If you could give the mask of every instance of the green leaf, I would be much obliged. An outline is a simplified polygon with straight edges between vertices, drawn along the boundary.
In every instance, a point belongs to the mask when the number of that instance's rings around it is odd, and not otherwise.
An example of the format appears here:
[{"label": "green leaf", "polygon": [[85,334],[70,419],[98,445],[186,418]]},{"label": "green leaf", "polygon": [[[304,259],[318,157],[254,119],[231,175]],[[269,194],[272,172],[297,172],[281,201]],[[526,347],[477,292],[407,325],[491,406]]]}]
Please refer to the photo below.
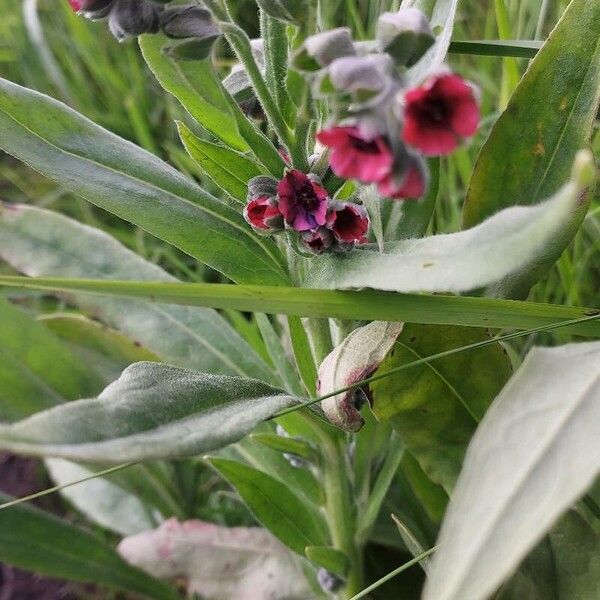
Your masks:
[{"label": "green leaf", "polygon": [[168,40],[165,36],[153,35],[145,35],[139,37],[139,44],[146,63],[163,88],[175,96],[186,110],[202,127],[229,146],[242,152],[248,150],[248,146],[238,132],[237,126],[211,62],[210,59],[190,62],[173,60],[163,53],[163,47]]},{"label": "green leaf", "polygon": [[23,418],[33,413],[81,396],[95,394],[103,387],[103,381],[98,371],[82,360],[65,344],[31,316],[0,297],[0,420],[10,420]]},{"label": "green leaf", "polygon": [[136,363],[124,371],[120,378],[104,390],[97,398],[80,400],[52,408],[10,425],[0,425],[0,447],[17,453],[64,458],[79,461],[118,463],[152,459],[185,457],[220,448],[239,440],[265,419],[294,402],[293,398],[274,388],[257,380],[200,373],[156,363]]},{"label": "green leaf", "polygon": [[542,46],[544,42],[532,40],[473,40],[463,41],[455,40],[450,43],[449,53],[460,54],[490,56],[502,56],[520,58],[534,58]]},{"label": "green leaf", "polygon": [[249,438],[271,449],[281,453],[291,454],[305,459],[310,461],[314,461],[317,455],[315,449],[307,442],[302,440],[270,433],[253,433]]},{"label": "green leaf", "polygon": [[341,551],[335,548],[326,546],[309,546],[305,548],[305,554],[307,558],[318,566],[325,569],[330,572],[335,574],[342,578],[346,577],[350,564],[349,558]]},{"label": "green leaf", "polygon": [[66,188],[102,208],[134,224],[221,272],[236,282],[281,285],[288,280],[282,256],[272,241],[255,235],[239,213],[204,191],[190,180],[151,154],[108,132],[64,105],[48,97],[0,79],[0,128],[3,132],[0,147]]},{"label": "green leaf", "polygon": [[[103,375],[104,385],[114,381],[125,368],[134,362],[151,361],[160,361],[158,356],[116,330],[79,314],[71,313],[55,313],[39,316],[38,321],[69,346],[69,348],[87,364],[93,364],[95,370]],[[74,397],[78,398],[91,394],[79,391]]]},{"label": "green leaf", "polygon": [[592,342],[552,348],[536,348],[529,353],[519,370],[495,400],[470,444],[461,475],[449,505],[439,540],[439,551],[433,559],[431,573],[423,600],[486,599],[517,566],[563,512],[586,492],[600,472],[600,342]]},{"label": "green leaf", "polygon": [[[480,350],[475,354],[463,353],[453,355],[430,364],[425,364],[372,383],[373,411],[378,420],[390,420],[407,448],[418,461],[425,472],[434,481],[450,492],[459,473],[466,448],[478,424],[490,403],[510,376],[511,370],[510,362],[499,343]],[[406,325],[395,346],[377,372],[378,375],[404,364],[448,349],[455,348],[485,339],[486,335],[484,331],[444,326]]]},{"label": "green leaf", "polygon": [[305,281],[309,287],[336,288],[360,288],[365,287],[402,292],[426,291],[431,292],[466,292],[501,282],[536,265],[545,255],[549,244],[562,235],[566,223],[581,210],[581,195],[593,179],[592,155],[583,151],[576,160],[571,180],[549,199],[536,206],[506,208],[479,225],[462,232],[388,243],[383,254],[373,244],[359,247],[345,254],[328,255],[312,260]]},{"label": "green leaf", "polygon": [[449,324],[472,327],[509,328],[524,329],[557,325],[562,331],[583,336],[596,337],[600,335],[600,320],[596,320],[599,310],[539,303],[476,297],[412,294],[400,294],[370,290],[353,291],[321,290],[281,287],[210,284],[133,282],[129,281],[20,277],[15,276],[0,276],[0,287],[72,292],[93,296],[97,295],[147,299],[154,302],[190,306],[209,306],[217,308],[323,318],[330,317],[352,320],[384,320],[434,324]]},{"label": "green leaf", "polygon": [[201,139],[196,136],[182,123],[178,122],[179,135],[187,151],[210,179],[233,198],[245,203],[248,195],[248,181],[253,178],[262,174],[260,167],[253,161],[237,151]]},{"label": "green leaf", "polygon": [[[153,506],[147,504],[139,497],[106,478],[102,477],[96,477],[84,482],[64,488],[59,492],[79,511],[94,522],[105,528],[122,535],[131,535],[157,526],[163,519],[161,513]],[[95,471],[84,466],[62,459],[46,459],[45,464],[49,474],[55,483],[60,486],[92,476]],[[132,473],[128,471],[131,483],[135,481]]]},{"label": "green leaf", "polygon": [[327,544],[326,534],[327,526],[320,512],[312,508],[292,492],[285,484],[262,472],[237,462],[211,456],[208,461],[237,491],[261,524],[271,531],[277,538],[295,552],[303,556],[306,546],[322,546]]},{"label": "green leaf", "polygon": [[[182,367],[215,373],[249,376],[274,381],[274,374],[222,316],[213,310],[207,309],[157,305],[152,302],[77,295],[75,301],[98,318],[117,329],[165,361]],[[174,278],[155,265],[144,260],[102,231],[88,227],[56,213],[24,205],[12,205],[0,211],[0,256],[15,268],[30,275],[54,275],[76,277],[111,278],[127,280],[133,278],[150,281],[177,282]],[[106,348],[106,329],[86,329],[86,344],[102,345]],[[92,391],[81,390],[72,397],[80,397],[95,394],[100,387]],[[138,352],[133,352],[124,357],[130,359],[122,368],[135,361]],[[82,322],[79,320],[77,329],[81,330]],[[70,328],[76,324],[71,317]],[[79,334],[73,330],[71,336]]]},{"label": "green leaf", "polygon": [[[106,587],[140,594],[144,597],[159,600],[176,600],[181,598],[172,587],[155,579],[124,562],[111,547],[97,537],[40,510],[27,505],[22,504],[0,512],[0,560],[6,563],[52,577],[95,584]],[[9,501],[10,497],[0,494],[0,502]]]},{"label": "green leaf", "polygon": [[[568,178],[573,160],[580,149],[588,146],[600,96],[600,3],[586,0],[572,0],[558,25],[536,57],[513,95],[506,110],[496,123],[478,158],[469,187],[463,215],[463,227],[472,227],[498,211],[514,205],[534,205],[555,192]],[[524,297],[532,284],[548,270],[571,242],[587,211],[589,198],[580,197],[578,203],[564,216],[561,228],[544,244],[543,252],[526,271],[503,285],[489,291],[496,295]]]},{"label": "green leaf", "polygon": [[558,522],[547,535],[530,554],[521,566],[519,573],[502,589],[499,600],[521,600],[525,598],[533,600],[545,600],[552,597],[557,600],[592,599],[600,597],[600,534],[575,510],[570,510]]}]

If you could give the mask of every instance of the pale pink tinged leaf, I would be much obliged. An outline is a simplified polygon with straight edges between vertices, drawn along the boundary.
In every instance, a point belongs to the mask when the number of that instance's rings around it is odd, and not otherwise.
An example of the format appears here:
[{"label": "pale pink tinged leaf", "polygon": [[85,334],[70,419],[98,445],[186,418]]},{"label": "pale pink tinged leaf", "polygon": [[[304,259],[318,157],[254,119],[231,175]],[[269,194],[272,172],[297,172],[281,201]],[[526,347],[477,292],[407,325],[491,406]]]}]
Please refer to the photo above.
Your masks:
[{"label": "pale pink tinged leaf", "polygon": [[[403,323],[395,322],[382,322],[376,321],[355,330],[325,358],[319,369],[318,391],[321,396],[357,382],[371,375],[378,367],[393,346],[403,327]],[[362,427],[363,419],[355,405],[356,390],[349,390],[327,399],[321,403],[323,411],[333,424],[347,431],[356,432]]]},{"label": "pale pink tinged leaf", "polygon": [[180,522],[173,517],[157,528],[124,538],[119,545],[118,551],[127,562],[159,578],[171,578],[182,577],[187,580],[189,594],[198,594],[207,600],[298,600],[311,597],[311,593],[297,557],[266,530],[259,528],[234,527],[228,528],[197,520]]}]

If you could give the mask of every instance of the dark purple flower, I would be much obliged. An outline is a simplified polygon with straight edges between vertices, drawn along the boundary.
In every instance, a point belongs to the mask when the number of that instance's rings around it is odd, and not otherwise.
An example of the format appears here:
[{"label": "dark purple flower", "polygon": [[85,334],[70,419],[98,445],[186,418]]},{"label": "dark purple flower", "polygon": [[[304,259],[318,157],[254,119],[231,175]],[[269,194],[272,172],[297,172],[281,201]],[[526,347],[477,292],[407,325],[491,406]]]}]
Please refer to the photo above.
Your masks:
[{"label": "dark purple flower", "polygon": [[404,93],[404,119],[403,140],[427,156],[445,155],[453,151],[462,139],[474,135],[479,124],[479,109],[473,88],[459,76],[452,74],[444,74],[430,79],[421,86]]},{"label": "dark purple flower", "polygon": [[249,201],[244,210],[244,217],[249,224],[255,229],[264,231],[273,232],[283,228],[283,219],[275,198],[263,195]]},{"label": "dark purple flower", "polygon": [[337,241],[344,244],[358,244],[367,242],[366,236],[369,226],[369,219],[366,211],[362,206],[352,203],[342,203],[332,211],[328,217],[328,225]]},{"label": "dark purple flower", "polygon": [[393,163],[393,157],[392,152],[384,138],[380,136],[368,138],[363,135],[357,127],[333,127],[317,133],[317,138],[321,143],[331,149],[330,165],[334,173],[340,177],[357,180],[366,183],[379,181],[389,173]]},{"label": "dark purple flower", "polygon": [[324,225],[326,221],[328,202],[328,195],[326,190],[318,183],[302,172],[297,170],[290,170],[279,183],[277,189],[280,210],[287,224],[297,231],[308,231]]},{"label": "dark purple flower", "polygon": [[321,227],[311,231],[302,232],[301,236],[301,240],[306,249],[315,254],[319,254],[324,251],[332,247],[335,242],[333,235],[326,227]]}]

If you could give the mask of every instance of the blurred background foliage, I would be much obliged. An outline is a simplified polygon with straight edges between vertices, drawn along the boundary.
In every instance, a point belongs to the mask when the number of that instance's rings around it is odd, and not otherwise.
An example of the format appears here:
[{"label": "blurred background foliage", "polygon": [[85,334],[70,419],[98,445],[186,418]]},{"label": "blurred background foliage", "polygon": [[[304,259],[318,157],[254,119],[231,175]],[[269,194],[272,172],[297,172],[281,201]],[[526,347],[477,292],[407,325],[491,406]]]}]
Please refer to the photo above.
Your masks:
[{"label": "blurred background foliage", "polygon": [[[3,0],[3,17],[0,21],[0,76],[60,99],[96,122],[167,160],[191,176],[200,177],[178,141],[173,119],[187,119],[182,110],[170,96],[162,92],[143,63],[135,41],[119,44],[109,34],[104,23],[93,23],[74,16],[66,0]],[[29,202],[63,212],[83,222],[106,230],[144,257],[158,263],[184,280],[215,280],[219,277],[183,254],[110,215],[67,193],[58,186],[6,156],[0,156],[0,198],[10,201]],[[462,204],[477,152],[527,66],[528,60],[522,59],[450,55],[452,68],[480,85],[484,118],[480,133],[470,144],[443,160],[441,193],[431,227],[433,232],[458,231]],[[558,20],[568,0],[463,0],[460,5],[453,39],[543,39]],[[578,236],[550,274],[533,288],[531,300],[574,305],[597,306],[600,285],[600,196],[597,192],[594,203]],[[349,24],[357,38],[371,38],[377,15],[398,5],[400,0],[327,0],[323,5],[323,28]],[[252,37],[258,35],[257,12],[254,0],[241,0],[234,3],[240,20]],[[219,62],[225,66],[230,62],[226,48],[218,45]],[[594,142],[596,156],[600,155],[600,136],[597,132]],[[558,332],[553,338],[561,340]]]}]

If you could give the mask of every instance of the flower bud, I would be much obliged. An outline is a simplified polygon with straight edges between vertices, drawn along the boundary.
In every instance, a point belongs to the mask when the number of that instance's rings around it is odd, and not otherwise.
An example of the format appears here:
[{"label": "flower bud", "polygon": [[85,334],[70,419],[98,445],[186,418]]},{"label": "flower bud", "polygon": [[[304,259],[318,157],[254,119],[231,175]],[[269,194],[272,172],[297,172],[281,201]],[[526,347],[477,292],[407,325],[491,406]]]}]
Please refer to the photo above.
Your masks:
[{"label": "flower bud", "polygon": [[314,254],[319,254],[331,248],[335,242],[333,235],[326,227],[319,227],[318,229],[302,232],[300,238],[303,245],[308,251]]},{"label": "flower bud", "polygon": [[349,202],[336,204],[328,217],[328,226],[332,232],[335,238],[340,244],[349,248],[357,244],[365,243],[369,225],[369,219],[366,210],[362,206]]},{"label": "flower bud", "polygon": [[179,5],[167,8],[160,14],[160,27],[162,31],[167,37],[179,39],[180,38],[187,38],[210,39],[214,41],[220,34],[220,32],[214,23],[209,11],[197,5]]},{"label": "flower bud", "polygon": [[283,217],[278,207],[276,198],[271,197],[264,195],[250,200],[244,209],[244,217],[249,224],[259,233],[274,233],[283,229]]},{"label": "flower bud", "polygon": [[298,24],[302,22],[307,13],[307,0],[256,0],[258,5],[266,14],[279,20]]},{"label": "flower bud", "polygon": [[356,52],[349,28],[338,28],[331,30],[316,34],[307,38],[302,46],[296,54],[292,62],[293,67],[300,71],[314,72],[326,67],[336,59],[346,56],[355,56]]},{"label": "flower bud", "polygon": [[258,176],[251,179],[248,183],[248,200],[261,196],[265,196],[275,197],[277,194],[277,180],[268,176]]},{"label": "flower bud", "polygon": [[380,50],[389,53],[398,65],[410,67],[416,63],[427,51],[433,45],[435,38],[429,22],[424,14],[416,8],[406,8],[395,13],[387,12],[381,15],[378,20],[376,37]]},{"label": "flower bud", "polygon": [[117,0],[110,13],[109,20],[109,28],[112,34],[120,41],[146,33],[157,33],[159,29],[159,14],[163,9],[159,5],[147,0]]}]

